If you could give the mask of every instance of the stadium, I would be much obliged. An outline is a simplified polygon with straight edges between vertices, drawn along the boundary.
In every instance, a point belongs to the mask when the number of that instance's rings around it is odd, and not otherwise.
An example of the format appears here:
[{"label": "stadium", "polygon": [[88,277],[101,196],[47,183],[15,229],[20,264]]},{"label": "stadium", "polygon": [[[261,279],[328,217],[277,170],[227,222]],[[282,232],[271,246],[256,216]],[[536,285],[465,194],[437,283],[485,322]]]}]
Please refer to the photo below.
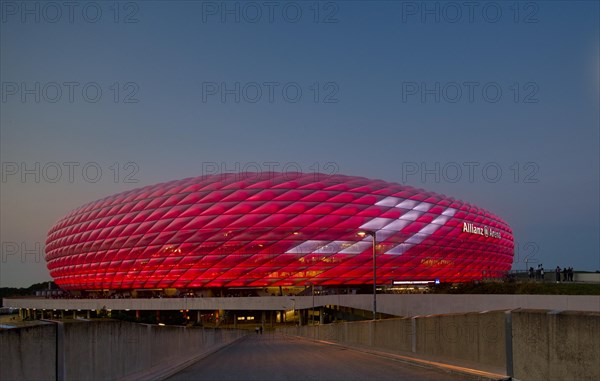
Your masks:
[{"label": "stadium", "polygon": [[247,289],[272,287],[347,286],[373,285],[373,255],[377,257],[377,285],[440,282],[463,282],[503,276],[511,268],[514,250],[512,231],[506,222],[486,210],[460,200],[408,186],[360,177],[314,173],[287,173],[263,172],[257,173],[209,175],[157,184],[113,195],[77,208],[56,223],[49,231],[46,244],[47,267],[56,284],[65,290]]}]

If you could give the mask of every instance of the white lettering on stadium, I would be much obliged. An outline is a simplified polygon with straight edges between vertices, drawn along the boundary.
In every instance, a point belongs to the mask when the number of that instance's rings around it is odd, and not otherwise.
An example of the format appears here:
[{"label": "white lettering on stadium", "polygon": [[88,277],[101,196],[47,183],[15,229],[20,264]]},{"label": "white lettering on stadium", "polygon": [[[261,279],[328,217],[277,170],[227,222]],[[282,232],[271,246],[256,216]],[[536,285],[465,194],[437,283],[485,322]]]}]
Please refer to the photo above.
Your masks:
[{"label": "white lettering on stadium", "polygon": [[486,226],[480,227],[481,226],[476,226],[472,223],[463,222],[462,231],[467,233],[481,235],[486,237],[490,237],[498,239],[502,238],[501,237],[500,232]]}]

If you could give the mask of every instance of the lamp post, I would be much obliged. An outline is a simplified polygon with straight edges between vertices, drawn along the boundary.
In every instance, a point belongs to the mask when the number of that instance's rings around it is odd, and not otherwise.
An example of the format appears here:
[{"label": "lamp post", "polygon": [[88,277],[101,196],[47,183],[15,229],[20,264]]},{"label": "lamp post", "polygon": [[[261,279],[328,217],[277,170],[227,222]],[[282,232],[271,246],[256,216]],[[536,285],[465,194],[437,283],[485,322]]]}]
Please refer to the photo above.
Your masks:
[{"label": "lamp post", "polygon": [[315,324],[314,323],[314,318],[315,300],[314,287],[314,283],[312,283],[312,308],[311,321],[311,325]]},{"label": "lamp post", "polygon": [[377,246],[376,237],[376,231],[365,230],[358,232],[358,235],[362,237],[368,235],[372,237],[372,244],[373,266],[373,311],[372,320],[376,320],[377,307],[376,304],[376,244]]},{"label": "lamp post", "polygon": [[296,302],[295,298],[290,298],[290,299],[293,303],[293,324],[296,325],[296,317],[295,306]]},{"label": "lamp post", "polygon": [[314,308],[315,304],[314,293],[314,284],[313,282],[309,282],[308,281],[307,286],[311,286],[312,305],[312,309],[309,314],[309,325],[313,325],[314,321]]}]

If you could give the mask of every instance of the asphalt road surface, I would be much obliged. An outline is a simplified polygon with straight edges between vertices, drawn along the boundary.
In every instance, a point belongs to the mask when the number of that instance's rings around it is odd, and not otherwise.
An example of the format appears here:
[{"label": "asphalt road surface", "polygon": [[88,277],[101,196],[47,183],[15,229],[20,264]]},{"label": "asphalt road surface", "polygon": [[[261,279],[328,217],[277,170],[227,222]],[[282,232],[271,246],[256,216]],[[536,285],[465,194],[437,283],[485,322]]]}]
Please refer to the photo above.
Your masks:
[{"label": "asphalt road surface", "polygon": [[394,360],[336,346],[318,343],[306,340],[270,334],[252,335],[201,360],[171,377],[168,381],[183,380],[218,380],[223,381],[232,380],[265,381],[300,380],[304,381],[315,380],[338,380],[342,381],[367,380],[379,381],[384,380],[420,380],[427,381],[450,380],[473,380],[468,378],[435,370],[411,366]]}]

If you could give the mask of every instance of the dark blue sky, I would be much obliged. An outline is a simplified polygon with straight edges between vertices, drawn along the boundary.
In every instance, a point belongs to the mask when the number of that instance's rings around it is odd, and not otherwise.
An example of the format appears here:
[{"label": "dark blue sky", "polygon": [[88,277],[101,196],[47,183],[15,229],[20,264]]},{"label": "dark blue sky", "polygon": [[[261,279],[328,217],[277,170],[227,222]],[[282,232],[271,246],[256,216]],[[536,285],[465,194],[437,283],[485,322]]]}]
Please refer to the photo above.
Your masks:
[{"label": "dark blue sky", "polygon": [[276,169],[335,172],[403,183],[453,196],[486,208],[506,220],[514,230],[516,249],[514,269],[525,269],[524,260],[550,268],[568,266],[588,270],[600,269],[599,230],[599,155],[600,13],[598,1],[488,2],[337,1],[243,2],[199,1],[81,2],[72,7],[61,3],[2,1],[0,73],[2,83],[1,124],[1,227],[2,254],[0,286],[23,286],[50,279],[43,260],[43,246],[48,228],[73,208],[116,192],[163,181],[205,174],[216,165],[226,170],[273,162]]}]

